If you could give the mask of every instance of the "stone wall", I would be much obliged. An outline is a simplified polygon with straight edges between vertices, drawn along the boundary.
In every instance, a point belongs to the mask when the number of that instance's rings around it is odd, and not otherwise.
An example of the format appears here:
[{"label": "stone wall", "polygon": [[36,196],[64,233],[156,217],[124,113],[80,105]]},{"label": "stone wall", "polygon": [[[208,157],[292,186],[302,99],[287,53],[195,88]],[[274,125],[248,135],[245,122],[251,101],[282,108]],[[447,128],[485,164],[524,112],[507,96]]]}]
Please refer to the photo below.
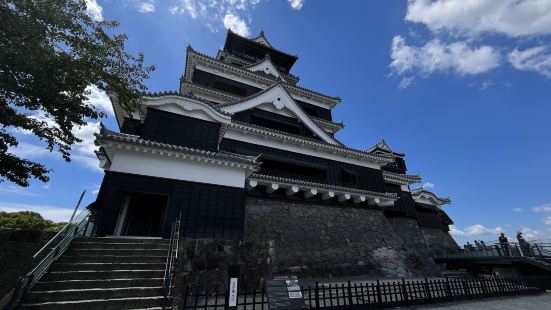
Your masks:
[{"label": "stone wall", "polygon": [[8,301],[10,291],[14,288],[19,277],[29,270],[32,257],[55,233],[31,230],[0,229],[0,308],[2,308],[2,303]]},{"label": "stone wall", "polygon": [[425,227],[421,227],[422,232],[426,242],[429,247],[435,255],[439,255],[447,251],[452,251],[460,249],[455,241],[448,232],[443,230],[440,228]]},{"label": "stone wall", "polygon": [[227,288],[228,268],[231,266],[239,268],[239,288],[247,291],[261,288],[262,280],[265,275],[271,274],[275,272],[273,242],[252,242],[231,240],[203,239],[186,239],[180,242],[176,284],[178,292],[184,292],[186,285],[198,290],[209,292],[219,291]]},{"label": "stone wall", "polygon": [[361,275],[377,277],[406,277],[427,275],[432,273],[417,255],[403,244],[382,211],[363,207],[335,207],[328,205],[293,203],[286,201],[270,200],[248,197],[246,203],[244,240],[259,241],[274,240],[276,265],[279,273],[293,273],[303,277],[357,276]]},{"label": "stone wall", "polygon": [[425,270],[434,271],[434,274],[429,273],[426,275],[436,275],[439,268],[434,262],[432,258],[434,252],[429,247],[422,232],[421,228],[418,224],[417,219],[413,218],[399,217],[388,217],[387,219],[396,233],[399,237],[402,244],[414,252],[421,260],[425,266]]}]

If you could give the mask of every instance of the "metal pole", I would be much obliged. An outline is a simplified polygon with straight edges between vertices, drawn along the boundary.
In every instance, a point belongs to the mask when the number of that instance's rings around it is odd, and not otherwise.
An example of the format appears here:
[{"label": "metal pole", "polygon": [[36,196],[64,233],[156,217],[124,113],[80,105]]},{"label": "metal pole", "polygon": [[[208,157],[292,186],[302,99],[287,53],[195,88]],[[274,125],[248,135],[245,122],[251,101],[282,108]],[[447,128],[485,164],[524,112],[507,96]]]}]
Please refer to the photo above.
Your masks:
[{"label": "metal pole", "polygon": [[74,218],[76,213],[85,194],[86,190],[84,190],[80,196],[80,197],[77,204],[71,217],[69,221],[70,223]]}]

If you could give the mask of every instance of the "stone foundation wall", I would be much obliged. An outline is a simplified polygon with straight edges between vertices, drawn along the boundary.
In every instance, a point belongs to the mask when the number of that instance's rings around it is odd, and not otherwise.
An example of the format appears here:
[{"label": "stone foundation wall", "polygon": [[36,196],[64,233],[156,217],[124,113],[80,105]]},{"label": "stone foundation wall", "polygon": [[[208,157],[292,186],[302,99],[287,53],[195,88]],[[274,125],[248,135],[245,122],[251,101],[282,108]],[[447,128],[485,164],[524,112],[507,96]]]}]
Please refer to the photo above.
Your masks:
[{"label": "stone foundation wall", "polygon": [[31,265],[32,256],[56,233],[31,230],[0,229],[0,308],[2,308],[4,303],[8,301],[10,292],[16,285],[19,277],[28,271]]},{"label": "stone foundation wall", "polygon": [[273,242],[252,242],[232,240],[206,239],[185,239],[180,242],[178,263],[175,282],[177,292],[184,293],[186,285],[197,290],[209,292],[216,292],[227,288],[228,269],[231,265],[239,268],[239,288],[249,291],[261,288],[262,279],[266,274],[271,274],[275,271]]},{"label": "stone foundation wall", "polygon": [[432,260],[433,253],[432,249],[428,246],[420,226],[418,224],[417,219],[413,218],[399,217],[388,217],[387,219],[402,243],[419,257],[425,266],[425,270],[434,271],[434,274],[426,274],[429,275],[437,275],[439,267],[435,264],[433,258]]},{"label": "stone foundation wall", "polygon": [[447,251],[452,251],[460,249],[455,241],[449,233],[445,231],[440,228],[420,227],[426,242],[430,249],[433,251],[434,255],[439,255]]},{"label": "stone foundation wall", "polygon": [[361,275],[377,277],[407,277],[431,274],[434,270],[427,270],[426,264],[410,249],[405,246],[382,211],[363,207],[339,207],[327,205],[306,204],[248,197],[246,202],[244,240],[251,241],[259,241],[274,240],[276,265],[279,273],[293,273],[303,277],[356,276]]}]

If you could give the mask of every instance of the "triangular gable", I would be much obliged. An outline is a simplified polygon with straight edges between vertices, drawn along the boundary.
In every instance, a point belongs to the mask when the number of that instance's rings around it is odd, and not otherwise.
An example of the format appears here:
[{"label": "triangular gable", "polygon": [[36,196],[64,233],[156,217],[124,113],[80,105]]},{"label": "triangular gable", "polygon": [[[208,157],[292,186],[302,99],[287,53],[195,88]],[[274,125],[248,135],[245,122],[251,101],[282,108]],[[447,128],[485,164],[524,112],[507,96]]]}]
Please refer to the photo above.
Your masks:
[{"label": "triangular gable", "polygon": [[301,122],[315,134],[324,141],[331,144],[338,145],[340,144],[331,136],[313,122],[313,121],[295,101],[288,93],[280,83],[278,83],[254,95],[237,102],[218,106],[223,111],[232,114],[251,109],[263,104],[270,103],[278,110],[285,108],[292,112],[298,119]]},{"label": "triangular gable", "polygon": [[271,48],[272,48],[272,46],[268,41],[263,31],[261,31],[258,37],[251,39],[251,40],[255,42]]},{"label": "triangular gable", "polygon": [[389,146],[384,139],[385,138],[381,138],[381,140],[375,145],[366,150],[367,152],[372,153],[388,153],[402,157],[405,155],[402,153],[394,152]]},{"label": "triangular gable", "polygon": [[276,78],[280,78],[284,81],[286,80],[282,77],[277,68],[273,63],[268,53],[265,58],[262,60],[253,64],[244,67],[253,72],[257,72],[260,71],[275,76]]}]

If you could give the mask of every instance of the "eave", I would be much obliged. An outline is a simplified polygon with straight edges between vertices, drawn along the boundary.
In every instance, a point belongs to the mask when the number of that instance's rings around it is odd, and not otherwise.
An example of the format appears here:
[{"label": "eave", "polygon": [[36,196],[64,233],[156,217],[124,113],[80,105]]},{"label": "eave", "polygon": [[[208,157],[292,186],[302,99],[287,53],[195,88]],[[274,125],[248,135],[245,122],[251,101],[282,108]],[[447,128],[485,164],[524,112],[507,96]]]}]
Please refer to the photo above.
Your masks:
[{"label": "eave", "polygon": [[[197,95],[202,96],[208,96],[221,102],[222,107],[223,106],[232,102],[243,100],[244,98],[225,92],[199,85],[193,83],[182,79],[180,89],[181,93],[186,93],[191,92]],[[322,128],[326,131],[333,134],[344,128],[345,126],[343,122],[337,123],[333,122],[309,115],[313,122],[317,125]]]},{"label": "eave", "polygon": [[[187,49],[186,68],[184,78],[188,81],[192,82],[192,75],[196,62],[201,61],[208,65],[217,67],[220,70],[224,72],[228,71],[234,74],[261,84],[265,87],[269,87],[279,80],[272,76],[250,71],[245,68],[232,65],[221,61],[196,51],[189,45]],[[334,97],[319,93],[312,90],[287,83],[283,83],[284,87],[292,94],[297,95],[301,95],[311,99],[325,103],[331,108],[332,108],[342,101],[340,97]]]},{"label": "eave", "polygon": [[385,182],[398,185],[408,185],[417,183],[421,182],[422,178],[420,176],[416,175],[408,175],[395,173],[386,171],[382,171]]},{"label": "eave", "polygon": [[442,198],[437,196],[433,193],[421,187],[422,188],[418,188],[411,191],[413,199],[417,201],[417,200],[426,199],[439,206],[447,204],[451,204],[451,200],[448,196],[448,198]]},{"label": "eave", "polygon": [[240,131],[244,134],[250,134],[257,135],[263,138],[270,138],[283,143],[289,143],[294,144],[300,147],[309,147],[319,151],[324,151],[333,154],[339,154],[346,157],[354,158],[360,160],[365,160],[380,165],[384,165],[394,161],[394,158],[369,154],[364,151],[352,149],[342,145],[335,145],[326,143],[316,140],[275,130],[259,126],[232,120],[232,122],[229,126],[229,128]]},{"label": "eave", "polygon": [[100,147],[100,151],[96,153],[101,162],[105,160],[111,162],[113,155],[119,150],[130,150],[138,152],[148,153],[171,157],[191,160],[196,161],[247,169],[251,173],[259,169],[259,164],[256,157],[247,156],[225,152],[215,152],[175,145],[142,139],[139,136],[119,133],[106,129],[102,124],[102,128],[99,134],[95,134],[96,138],[95,145]]},{"label": "eave", "polygon": [[259,185],[266,187],[266,191],[269,193],[279,189],[284,189],[287,196],[301,194],[306,198],[310,198],[319,195],[325,200],[334,198],[341,202],[349,200],[356,204],[364,203],[370,205],[388,206],[393,204],[398,198],[396,193],[384,193],[369,191],[361,189],[340,186],[306,181],[289,178],[279,177],[255,173],[249,177],[246,187],[249,191]]}]

